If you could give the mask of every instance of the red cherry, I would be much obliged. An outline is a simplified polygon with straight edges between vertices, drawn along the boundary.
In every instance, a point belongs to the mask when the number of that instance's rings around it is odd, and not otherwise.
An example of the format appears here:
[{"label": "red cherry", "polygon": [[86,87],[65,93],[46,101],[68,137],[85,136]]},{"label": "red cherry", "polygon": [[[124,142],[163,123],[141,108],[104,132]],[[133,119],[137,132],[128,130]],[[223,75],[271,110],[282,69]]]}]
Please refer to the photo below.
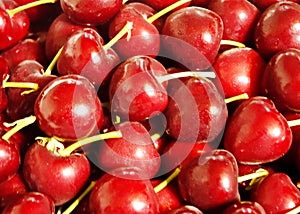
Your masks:
[{"label": "red cherry", "polygon": [[238,167],[234,156],[229,152],[225,150],[215,150],[192,160],[189,164],[183,166],[178,178],[179,189],[183,198],[189,203],[204,211],[216,211],[213,213],[220,213],[220,208],[234,202],[239,200],[238,183]]},{"label": "red cherry", "polygon": [[[142,2],[144,2],[148,5],[155,9],[155,10],[159,11],[167,7],[176,2],[178,1],[176,0],[167,0],[163,1],[157,0],[145,0]],[[180,7],[185,7],[189,6],[190,2],[188,2],[182,6]]]},{"label": "red cherry", "polygon": [[273,173],[265,178],[257,187],[253,190],[251,200],[257,202],[265,209],[266,213],[286,213],[296,207],[300,205],[300,192],[294,184],[288,175],[283,173]]},{"label": "red cherry", "polygon": [[250,44],[253,40],[253,35],[255,27],[260,16],[260,11],[250,2],[246,0],[214,0],[209,2],[208,8],[218,14],[222,19],[224,26],[224,30],[222,39],[235,41],[243,43]]},{"label": "red cherry", "polygon": [[7,142],[1,138],[0,139],[0,183],[1,183],[9,179],[15,175],[19,167],[21,162],[19,153],[15,146],[15,145],[12,144]]},{"label": "red cherry", "polygon": [[[300,17],[300,5],[294,2],[284,1],[273,4],[267,8],[262,14],[260,18],[256,27],[255,34],[255,44],[258,50],[264,57],[269,58],[278,52],[288,48],[299,48],[299,42],[298,37],[300,34],[299,25],[298,21]],[[284,22],[281,21],[284,20]]]},{"label": "red cherry", "polygon": [[300,67],[300,50],[292,48],[294,49],[288,49],[281,51],[274,55],[268,63],[263,76],[263,87],[264,91],[269,98],[273,100],[276,106],[281,112],[289,110],[300,112],[300,90],[299,86],[300,82],[300,75],[296,72]]},{"label": "red cherry", "polygon": [[128,59],[116,68],[110,81],[109,92],[112,114],[119,116],[126,120],[141,121],[158,114],[166,108],[168,100],[168,96],[166,90],[167,83],[161,83],[155,78],[167,74],[167,72],[163,65],[158,61],[150,57],[144,56],[137,56]]},{"label": "red cherry", "polygon": [[54,201],[56,205],[61,205],[69,201],[75,197],[87,182],[90,174],[90,165],[88,159],[83,155],[78,153],[74,153],[68,156],[61,156],[49,150],[45,147],[36,142],[27,150],[23,164],[23,172],[24,178],[30,189],[50,196]]},{"label": "red cherry", "polygon": [[266,214],[265,210],[264,209],[260,204],[256,202],[246,201],[240,201],[242,202],[237,202],[227,207],[222,214]]},{"label": "red cherry", "polygon": [[[278,2],[282,2],[287,0],[251,0],[252,3],[256,5],[256,7],[257,7],[262,11],[266,10],[265,9],[273,4],[277,3]],[[288,0],[291,1],[295,2],[300,3],[300,1],[298,0]]]},{"label": "red cherry", "polygon": [[39,213],[48,214],[53,214],[55,211],[55,206],[53,200],[48,196],[38,192],[30,192],[25,194],[20,198],[20,199],[10,204],[6,207],[4,209],[2,213],[3,214],[41,214]]},{"label": "red cherry", "polygon": [[184,205],[169,212],[166,214],[203,214],[203,212],[196,207],[194,206],[188,205]]},{"label": "red cherry", "polygon": [[63,11],[68,17],[69,19],[78,24],[94,26],[106,23],[119,11],[122,6],[122,0],[113,0],[109,1],[103,0],[75,0],[77,1],[71,0],[60,0],[61,7]]},{"label": "red cherry", "polygon": [[63,139],[72,141],[89,136],[96,132],[101,128],[103,120],[103,113],[101,104],[94,87],[90,81],[82,76],[78,75],[65,75],[55,79],[46,85],[40,93],[35,102],[34,113],[37,118],[37,121],[42,131],[43,131],[49,136],[54,136]]},{"label": "red cherry", "polygon": [[150,181],[143,179],[145,177],[139,173],[141,172],[131,168],[120,168],[101,177],[97,182],[91,193],[90,198],[90,206],[91,212],[96,214],[105,213],[148,213],[159,214],[159,203]]},{"label": "red cherry", "polygon": [[166,20],[162,30],[162,34],[168,36],[163,39],[164,47],[169,55],[178,62],[183,62],[189,65],[189,69],[198,69],[200,70],[208,68],[214,60],[218,52],[223,33],[223,23],[221,17],[213,11],[199,7],[186,7],[171,13]]},{"label": "red cherry", "polygon": [[233,97],[245,93],[247,93],[249,97],[255,96],[261,94],[261,79],[263,75],[266,64],[262,57],[254,49],[250,48],[232,48],[225,51],[218,55],[213,65],[215,71],[222,86],[226,98]]},{"label": "red cherry", "polygon": [[233,153],[239,163],[250,164],[260,164],[274,161],[285,155],[290,148],[292,141],[292,132],[285,118],[276,108],[273,102],[265,97],[253,97],[244,101],[235,111],[227,124],[224,136],[224,148]]}]

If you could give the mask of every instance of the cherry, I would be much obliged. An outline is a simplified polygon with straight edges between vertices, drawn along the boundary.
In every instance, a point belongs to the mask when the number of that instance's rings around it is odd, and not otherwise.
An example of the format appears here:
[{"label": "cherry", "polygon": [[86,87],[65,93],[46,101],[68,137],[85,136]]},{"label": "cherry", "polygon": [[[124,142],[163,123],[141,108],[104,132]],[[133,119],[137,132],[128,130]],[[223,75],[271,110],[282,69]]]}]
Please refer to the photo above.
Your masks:
[{"label": "cherry", "polygon": [[30,146],[26,153],[23,164],[23,168],[22,168],[25,181],[31,190],[40,192],[50,196],[54,201],[55,205],[61,205],[69,201],[75,197],[87,182],[90,174],[90,165],[88,160],[85,155],[77,153],[73,153],[67,156],[62,156],[56,152],[57,148],[56,145],[46,144],[50,146],[47,148],[37,142],[36,142]]},{"label": "cherry", "polygon": [[[256,27],[255,32],[255,44],[258,50],[262,55],[268,59],[278,52],[288,48],[299,48],[298,36],[300,33],[298,25],[298,21],[300,16],[300,5],[294,2],[284,1],[273,4],[264,11],[261,16]],[[285,20],[284,23],[280,20]]]},{"label": "cherry", "polygon": [[6,112],[10,119],[14,121],[32,115],[34,112],[34,104],[38,95],[41,91],[48,83],[57,77],[54,75],[45,75],[43,68],[41,64],[34,60],[25,60],[19,64],[15,69],[11,71],[10,81],[22,84],[22,82],[26,82],[33,83],[38,85],[38,89],[28,94],[23,94],[29,89],[17,88],[19,87],[13,88],[7,88],[8,105],[6,111]]},{"label": "cherry", "polygon": [[224,30],[222,39],[227,40],[231,40],[243,43],[250,44],[253,40],[253,36],[255,27],[260,16],[260,11],[250,2],[246,0],[241,0],[243,1],[237,0],[234,1],[230,0],[213,0],[208,4],[207,8],[213,11],[219,15],[222,19],[224,26]]},{"label": "cherry", "polygon": [[15,1],[11,0],[2,0],[0,10],[1,23],[0,26],[0,50],[3,50],[12,46],[17,43],[21,40],[27,35],[29,28],[30,22],[26,12],[22,11],[15,14],[10,14],[10,10],[17,8],[18,4]]},{"label": "cherry", "polygon": [[119,11],[122,6],[122,0],[115,0],[111,1],[101,0],[87,0],[89,1],[83,0],[78,1],[70,0],[60,0],[60,4],[63,11],[67,16],[70,20],[78,24],[85,25],[94,26],[106,23]]},{"label": "cherry", "polygon": [[134,167],[139,168],[143,172],[143,176],[148,179],[153,178],[159,170],[160,164],[160,156],[158,152],[155,148],[151,138],[148,132],[145,127],[141,124],[137,122],[130,122],[128,121],[115,125],[115,129],[120,131],[122,135],[122,138],[109,139],[104,141],[100,146],[98,158],[99,162],[98,166],[106,172],[120,167]]},{"label": "cherry", "polygon": [[171,13],[166,20],[162,30],[162,34],[167,36],[163,40],[163,45],[170,57],[178,62],[183,62],[188,65],[190,70],[198,69],[200,70],[208,68],[214,60],[219,50],[220,45],[223,33],[223,23],[221,17],[213,11],[199,7],[186,7]]},{"label": "cherry", "polygon": [[222,207],[239,200],[238,183],[238,168],[237,163],[233,155],[228,151],[218,149],[220,150],[214,150],[194,159],[188,164],[183,166],[181,171],[178,176],[179,189],[184,200],[200,209],[200,210],[212,212],[213,211],[218,211]]},{"label": "cherry", "polygon": [[48,196],[38,192],[28,192],[23,195],[20,199],[12,203],[5,207],[2,213],[3,214],[41,214],[39,213],[48,214],[53,214],[55,211],[55,206],[53,200]]},{"label": "cherry", "polygon": [[260,204],[256,202],[246,201],[242,201],[240,202],[236,202],[226,208],[222,214],[266,214],[265,210],[264,209]]},{"label": "cherry", "polygon": [[116,68],[110,81],[109,90],[109,94],[112,114],[125,119],[123,120],[141,121],[154,116],[161,112],[166,108],[168,101],[168,97],[166,89],[167,83],[160,83],[156,78],[167,74],[167,72],[163,65],[158,61],[148,56],[136,56],[128,59]]},{"label": "cherry", "polygon": [[281,51],[274,55],[268,63],[264,73],[263,74],[263,88],[265,93],[269,98],[273,100],[277,108],[282,112],[289,110],[299,112],[300,110],[300,89],[298,88],[300,81],[300,76],[295,72],[300,66],[300,50],[292,48]]},{"label": "cherry", "polygon": [[59,77],[47,84],[40,93],[35,102],[34,109],[34,113],[37,118],[37,121],[41,130],[45,132],[48,136],[52,136],[69,141],[72,141],[89,136],[101,129],[103,118],[103,113],[101,104],[94,87],[89,80],[82,76],[73,74],[75,75],[67,75]]},{"label": "cherry", "polygon": [[[278,2],[282,2],[287,0],[251,0],[252,3],[256,5],[256,7],[257,7],[262,11],[266,10],[265,9],[273,4],[277,3]],[[290,1],[300,3],[300,1],[298,0],[288,0]]]},{"label": "cherry", "polygon": [[192,0],[191,2],[191,6],[197,6],[206,8],[208,5],[210,1],[208,0]]},{"label": "cherry", "polygon": [[258,52],[251,48],[232,48],[225,51],[218,55],[213,65],[214,71],[215,71],[222,86],[226,98],[236,96],[243,93],[247,93],[249,97],[256,96],[261,93],[261,79],[263,75],[266,65],[264,59],[260,56]]},{"label": "cherry", "polygon": [[[1,83],[0,92],[0,112],[4,112],[7,106],[8,102],[6,91],[2,86],[4,85],[2,84]],[[0,74],[1,80],[4,80],[9,73],[9,69],[7,61],[1,56],[0,57]]]},{"label": "cherry", "polygon": [[[91,212],[96,214],[101,213],[151,213],[155,214],[159,213],[159,205],[157,197],[151,184],[150,180],[145,180],[143,174],[134,168],[119,168],[115,170],[102,176],[97,182],[91,193],[89,203]],[[116,204],[116,199],[118,200]]]},{"label": "cherry", "polygon": [[274,173],[264,178],[264,180],[253,190],[251,200],[257,202],[265,209],[266,213],[286,213],[296,207],[300,205],[300,192],[294,184],[288,175],[283,173]]},{"label": "cherry", "polygon": [[18,151],[14,145],[0,138],[0,167],[0,183],[1,183],[9,179],[14,176],[19,168],[21,162],[20,157],[20,155]]},{"label": "cherry", "polygon": [[256,96],[242,102],[234,112],[230,120],[228,121],[224,135],[224,148],[233,153],[239,163],[250,164],[258,164],[271,162],[278,159],[287,153],[291,146],[292,140],[292,132],[286,119],[276,108],[273,102],[269,98]]},{"label": "cherry", "polygon": [[[142,1],[146,3],[146,4],[150,6],[156,10],[158,10],[158,11],[163,9],[171,5],[176,2],[178,1],[176,0],[167,0],[163,1],[157,0],[144,0]],[[188,2],[182,6],[180,7],[185,7],[189,6],[190,2]]]},{"label": "cherry", "polygon": [[201,77],[195,78],[191,77],[184,80],[173,80],[169,81],[169,94],[170,100],[166,109],[164,112],[167,120],[167,127],[166,132],[171,136],[177,139],[178,141],[187,142],[206,141],[211,142],[217,139],[218,135],[223,131],[227,119],[228,113],[226,104],[222,95],[215,86],[211,80]]},{"label": "cherry", "polygon": [[184,205],[180,207],[173,210],[167,213],[170,214],[202,214],[204,213],[197,208],[197,207],[189,205]]},{"label": "cherry", "polygon": [[69,36],[70,36],[76,31],[80,29],[82,29],[86,26],[79,25],[72,22],[67,18],[66,14],[62,13],[54,19],[49,28],[47,32],[47,35],[45,43],[45,51],[46,55],[49,60],[52,60],[61,47],[65,44]]}]

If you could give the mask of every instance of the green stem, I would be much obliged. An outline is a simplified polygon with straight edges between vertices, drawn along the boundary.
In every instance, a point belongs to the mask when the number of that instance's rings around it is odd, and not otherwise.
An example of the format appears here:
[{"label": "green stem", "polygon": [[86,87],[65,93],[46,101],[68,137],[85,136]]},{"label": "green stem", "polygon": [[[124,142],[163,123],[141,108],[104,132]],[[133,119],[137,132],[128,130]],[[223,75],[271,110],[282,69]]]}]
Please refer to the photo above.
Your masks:
[{"label": "green stem", "polygon": [[246,47],[245,44],[235,41],[231,40],[221,40],[221,45],[228,45],[240,48],[245,48]]},{"label": "green stem", "polygon": [[266,170],[264,169],[260,169],[256,171],[256,172],[248,174],[243,176],[239,176],[238,179],[238,183],[242,183],[242,182],[255,179],[264,177],[268,175],[270,173]]},{"label": "green stem", "polygon": [[184,71],[185,72],[181,72],[170,74],[169,74],[162,76],[158,76],[154,77],[161,83],[172,79],[175,79],[187,77],[195,77],[214,78],[216,77],[216,74],[213,72],[203,71],[205,72]]},{"label": "green stem", "polygon": [[55,66],[58,60],[58,59],[60,56],[63,49],[63,47],[61,47],[58,51],[49,65],[44,73],[44,76],[48,76],[52,74],[51,73]]},{"label": "green stem", "polygon": [[121,138],[122,136],[121,131],[113,131],[111,132],[110,132],[93,136],[86,138],[83,139],[76,142],[72,144],[66,148],[58,152],[62,156],[69,156],[72,152],[81,147],[85,145],[87,145],[91,143],[107,139],[116,138]]},{"label": "green stem", "polygon": [[289,121],[288,122],[289,127],[299,126],[300,124],[300,119],[298,119]]},{"label": "green stem", "polygon": [[177,177],[181,170],[179,169],[181,168],[176,168],[172,174],[165,180],[161,182],[161,183],[154,187],[155,194],[156,193],[160,192],[163,189],[173,180]]},{"label": "green stem", "polygon": [[299,214],[300,212],[300,206],[297,207],[290,211],[285,214]]},{"label": "green stem", "polygon": [[238,100],[249,99],[249,97],[247,93],[245,93],[235,96],[225,99],[225,103],[227,104]]}]

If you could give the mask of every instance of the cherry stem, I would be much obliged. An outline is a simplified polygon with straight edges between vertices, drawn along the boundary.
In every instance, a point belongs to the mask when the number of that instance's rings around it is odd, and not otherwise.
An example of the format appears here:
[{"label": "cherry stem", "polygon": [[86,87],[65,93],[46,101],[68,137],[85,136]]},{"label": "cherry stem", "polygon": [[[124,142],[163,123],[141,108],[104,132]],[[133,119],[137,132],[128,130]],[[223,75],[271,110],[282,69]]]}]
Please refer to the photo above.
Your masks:
[{"label": "cherry stem", "polygon": [[286,213],[287,214],[299,214],[300,212],[300,206],[297,207]]},{"label": "cherry stem", "polygon": [[213,72],[200,72],[186,71],[184,72],[180,72],[172,74],[168,74],[163,76],[156,76],[155,78],[161,83],[172,79],[176,79],[186,77],[195,77],[214,78],[216,77],[216,74]]},{"label": "cherry stem", "polygon": [[131,22],[127,22],[125,26],[120,30],[122,31],[119,31],[117,35],[106,44],[102,47],[106,50],[110,48],[116,43],[127,33],[128,33],[127,38],[127,40],[128,42],[131,36],[131,31],[133,27],[133,23]]},{"label": "cherry stem", "polygon": [[8,142],[9,142],[9,138],[20,130],[29,125],[34,123],[36,121],[36,117],[34,116],[30,116],[16,121],[12,123],[8,123],[4,122],[4,126],[9,127],[15,126],[14,127],[5,133],[2,137],[2,139],[7,141]]},{"label": "cherry stem", "polygon": [[231,40],[221,40],[221,43],[219,44],[223,45],[227,45],[234,46],[240,48],[245,48],[246,47],[245,44],[235,41]]},{"label": "cherry stem", "polygon": [[227,104],[232,102],[245,99],[249,99],[249,97],[247,93],[244,93],[242,94],[228,98],[225,99],[225,103]]},{"label": "cherry stem", "polygon": [[85,138],[76,142],[72,144],[66,148],[59,151],[59,154],[62,156],[68,156],[74,151],[82,146],[86,145],[99,141],[107,139],[116,138],[121,138],[122,136],[121,131],[114,131],[110,132],[93,136]]},{"label": "cherry stem", "polygon": [[192,0],[180,0],[178,1],[173,4],[172,4],[169,6],[160,11],[147,19],[148,22],[151,23],[152,23],[159,18],[178,7],[181,6],[186,3],[190,2]]},{"label": "cherry stem", "polygon": [[17,13],[25,10],[31,8],[44,4],[50,3],[54,3],[58,0],[36,0],[38,1],[31,2],[24,5],[22,5],[10,10],[6,10],[6,11],[10,17],[12,17]]},{"label": "cherry stem", "polygon": [[172,174],[168,177],[167,178],[167,179],[163,181],[156,186],[154,188],[154,192],[157,193],[161,191],[163,189],[173,180],[177,177],[181,170],[179,170],[181,169],[177,167]]},{"label": "cherry stem", "polygon": [[31,89],[22,92],[21,95],[28,94],[34,92],[38,90],[39,86],[37,83],[27,82],[8,82],[9,76],[7,74],[2,83],[2,88],[14,88]]},{"label": "cherry stem", "polygon": [[73,210],[77,207],[80,202],[94,187],[96,183],[96,181],[92,181],[85,191],[67,208],[62,214],[68,214],[72,213]]},{"label": "cherry stem", "polygon": [[58,59],[60,56],[63,49],[63,47],[61,47],[58,51],[49,65],[44,73],[44,76],[48,76],[52,74],[51,73],[55,66],[58,60]]},{"label": "cherry stem", "polygon": [[122,4],[126,4],[126,2],[130,1],[128,0],[123,0],[122,3]]},{"label": "cherry stem", "polygon": [[243,176],[239,176],[238,179],[238,183],[241,183],[245,181],[251,180],[253,181],[255,179],[261,178],[266,176],[270,173],[267,170],[263,169],[258,169],[256,172],[248,174]]},{"label": "cherry stem", "polygon": [[300,124],[300,119],[298,119],[289,121],[288,122],[289,127],[299,126]]}]

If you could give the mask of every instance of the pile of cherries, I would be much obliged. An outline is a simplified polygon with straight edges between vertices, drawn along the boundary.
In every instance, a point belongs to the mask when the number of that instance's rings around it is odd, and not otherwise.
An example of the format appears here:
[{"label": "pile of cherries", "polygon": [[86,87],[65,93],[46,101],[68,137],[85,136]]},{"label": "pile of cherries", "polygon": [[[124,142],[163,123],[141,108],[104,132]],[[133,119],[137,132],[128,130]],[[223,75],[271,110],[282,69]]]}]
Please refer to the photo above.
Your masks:
[{"label": "pile of cherries", "polygon": [[7,214],[134,213],[199,214],[203,213],[234,214],[295,214],[300,212],[300,0],[133,0],[129,1],[113,0],[0,0],[0,74],[2,78],[0,92],[0,213]]}]

